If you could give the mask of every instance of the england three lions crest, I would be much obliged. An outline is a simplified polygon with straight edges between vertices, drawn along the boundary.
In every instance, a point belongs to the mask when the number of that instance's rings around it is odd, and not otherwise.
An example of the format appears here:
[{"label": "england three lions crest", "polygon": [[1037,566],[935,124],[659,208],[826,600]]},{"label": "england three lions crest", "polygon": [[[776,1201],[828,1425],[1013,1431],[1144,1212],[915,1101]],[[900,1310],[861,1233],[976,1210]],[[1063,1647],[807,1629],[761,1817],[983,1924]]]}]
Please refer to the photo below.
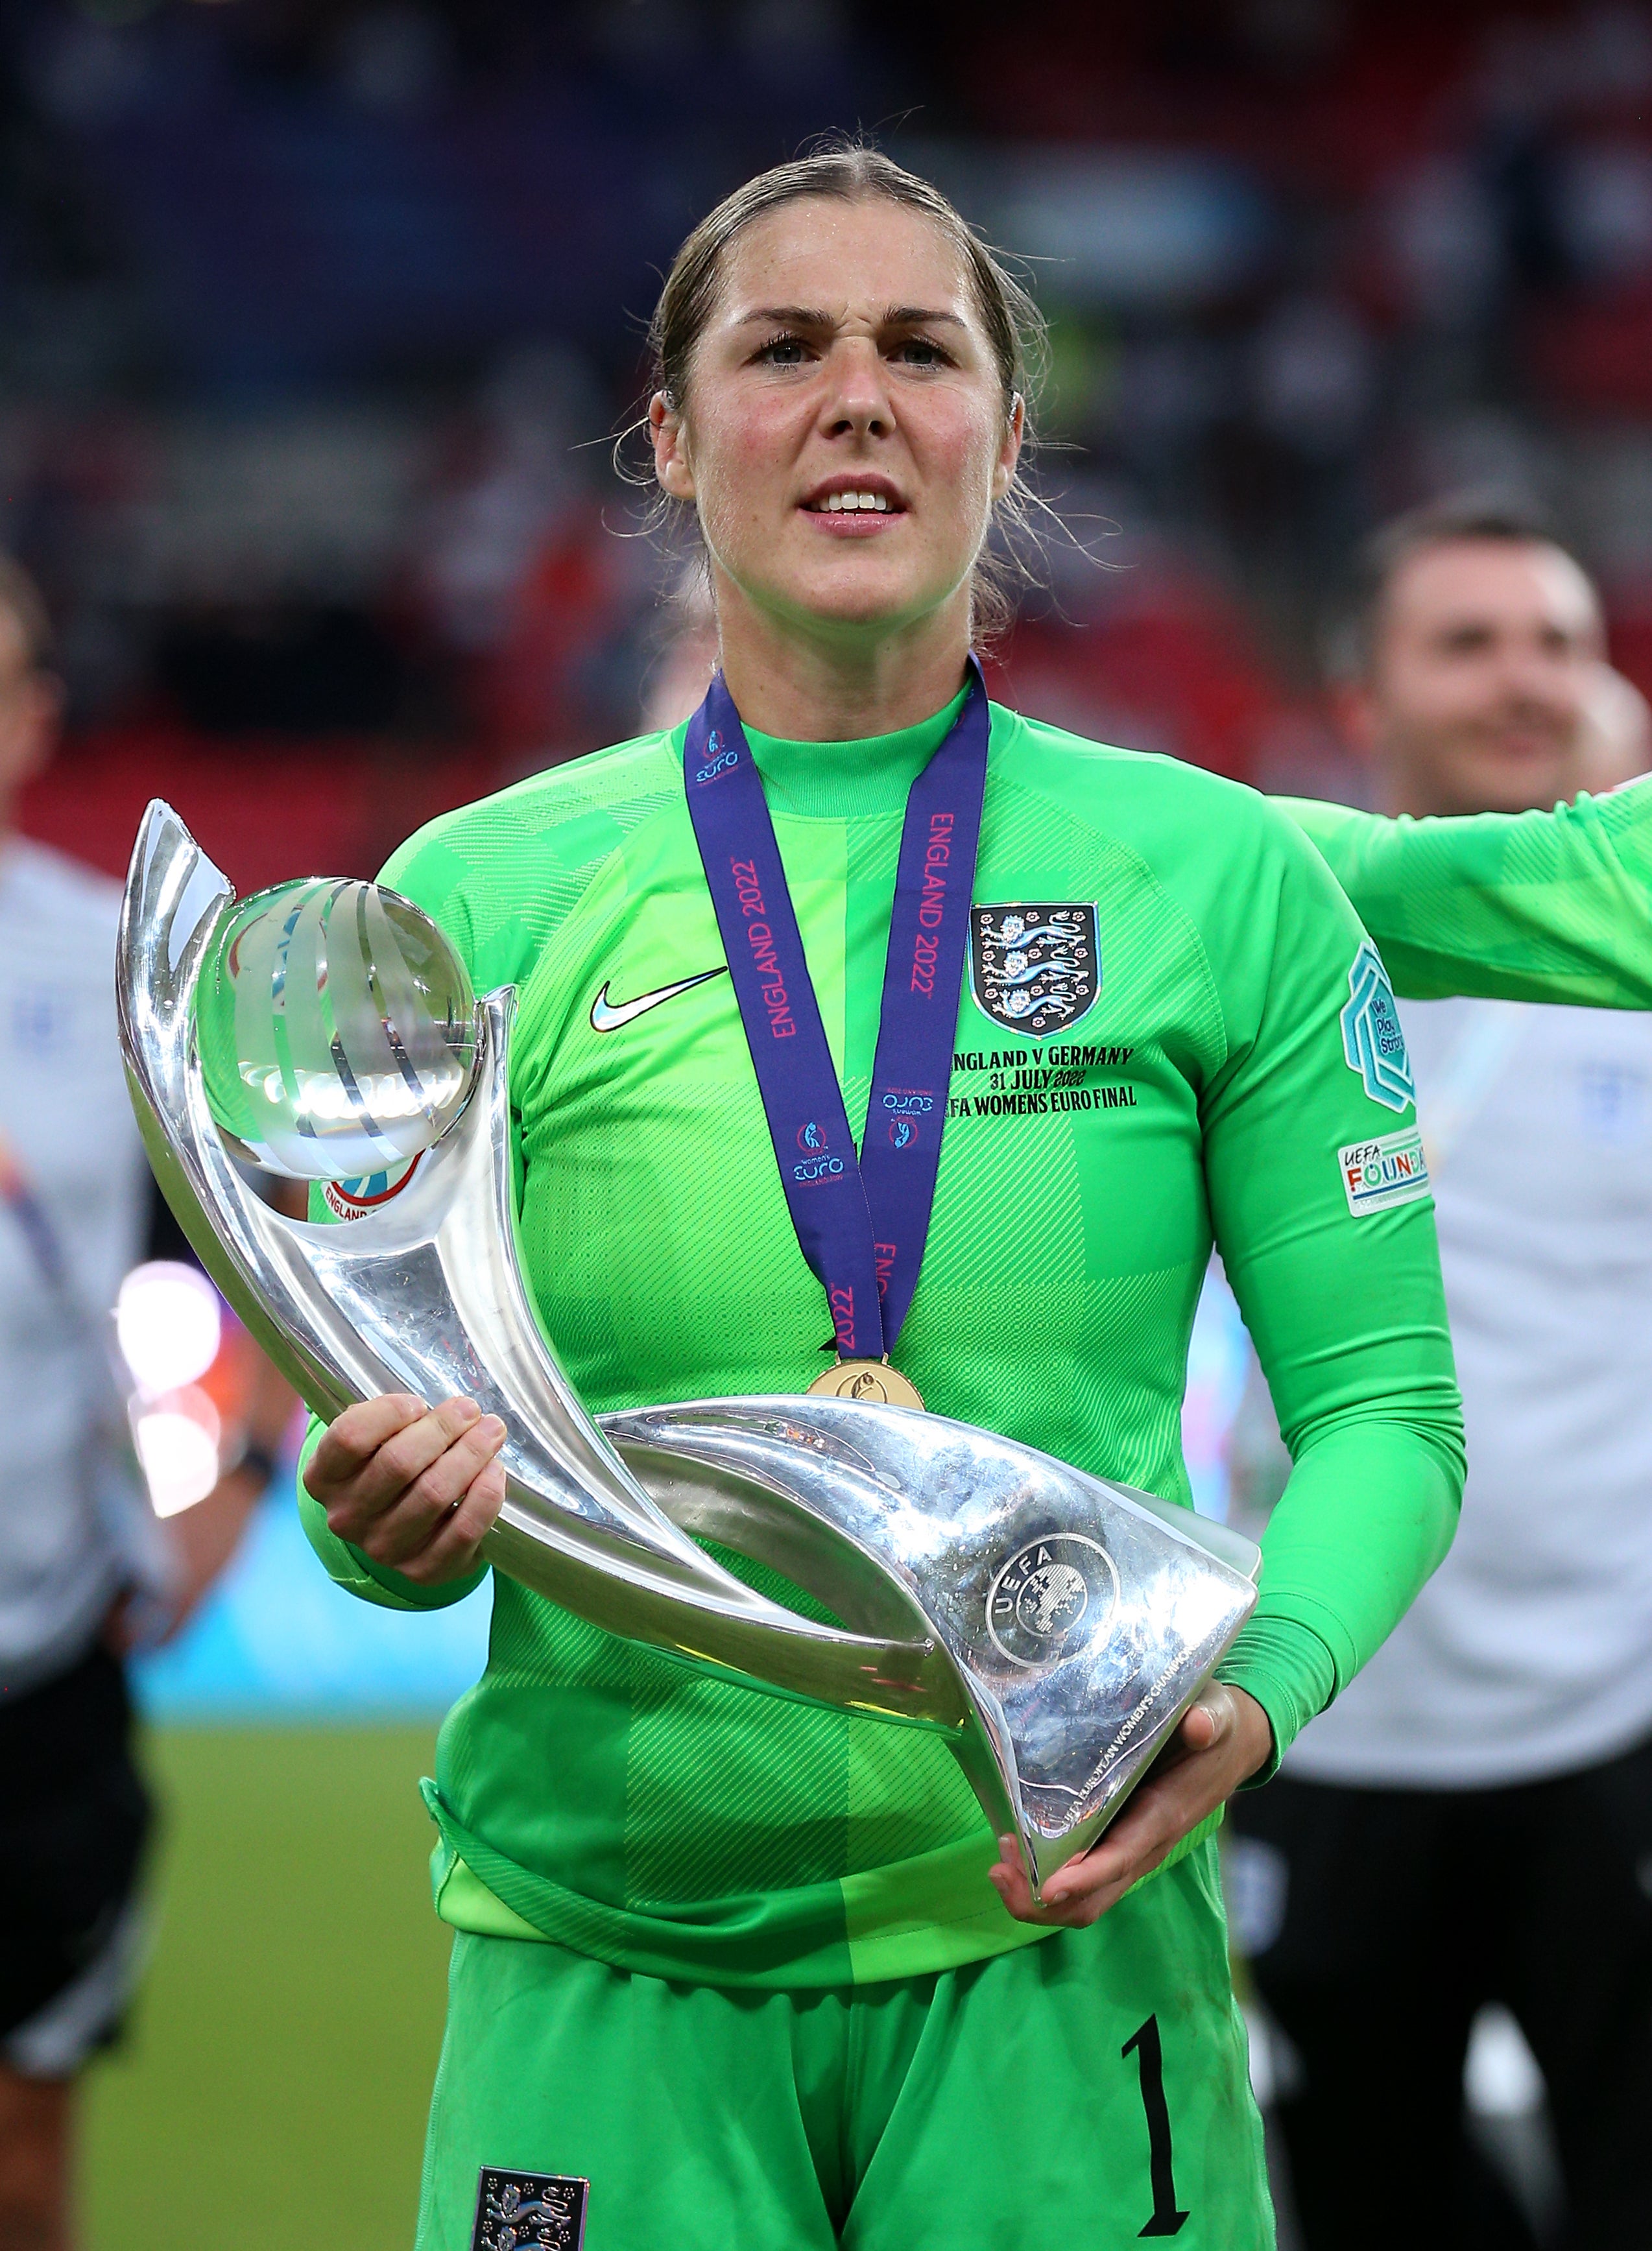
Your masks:
[{"label": "england three lions crest", "polygon": [[1040,1039],[1066,1031],[1091,1009],[1101,987],[1095,904],[1016,902],[1003,904],[971,906],[970,961],[972,988],[976,1005],[991,1019],[1011,1033]]}]

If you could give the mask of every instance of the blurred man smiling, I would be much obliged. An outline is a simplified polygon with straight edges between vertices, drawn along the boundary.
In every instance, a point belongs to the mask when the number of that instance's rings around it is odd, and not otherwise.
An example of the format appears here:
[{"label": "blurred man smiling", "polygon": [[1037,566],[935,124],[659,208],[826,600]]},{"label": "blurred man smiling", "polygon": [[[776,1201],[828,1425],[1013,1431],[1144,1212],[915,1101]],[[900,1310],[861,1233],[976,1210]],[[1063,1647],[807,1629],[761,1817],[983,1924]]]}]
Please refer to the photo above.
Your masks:
[{"label": "blurred man smiling", "polygon": [[1585,782],[1583,728],[1599,689],[1606,643],[1598,599],[1582,567],[1531,519],[1509,510],[1467,506],[1440,509],[1399,521],[1374,542],[1364,565],[1365,589],[1356,634],[1358,670],[1340,693],[1341,714],[1349,736],[1375,765],[1387,811],[1447,814],[1521,811],[1571,798]]},{"label": "blurred man smiling", "polygon": [[[1646,1339],[1652,1258],[1652,1023],[1634,1014],[1460,999],[1401,1007],[1430,1170],[1467,1425],[1469,1473],[1457,1544],[1389,1641],[1340,1700],[1303,1731],[1274,1787],[1236,1803],[1236,1915],[1263,1992],[1302,2061],[1301,2088],[1281,2109],[1306,2237],[1314,2251],[1528,2241],[1513,2210],[1471,2237],[1469,2211],[1486,2197],[1462,2130],[1462,2065],[1472,2019],[1488,2002],[1512,2010],[1545,2073],[1564,2178],[1568,2247],[1601,2251],[1652,2241],[1652,2181],[1641,2140],[1652,2101],[1652,1403]],[[1604,631],[1590,580],[1537,521],[1500,509],[1448,504],[1393,524],[1371,549],[1343,717],[1373,767],[1385,811],[1421,816],[1547,807],[1573,796],[1599,770]]]}]

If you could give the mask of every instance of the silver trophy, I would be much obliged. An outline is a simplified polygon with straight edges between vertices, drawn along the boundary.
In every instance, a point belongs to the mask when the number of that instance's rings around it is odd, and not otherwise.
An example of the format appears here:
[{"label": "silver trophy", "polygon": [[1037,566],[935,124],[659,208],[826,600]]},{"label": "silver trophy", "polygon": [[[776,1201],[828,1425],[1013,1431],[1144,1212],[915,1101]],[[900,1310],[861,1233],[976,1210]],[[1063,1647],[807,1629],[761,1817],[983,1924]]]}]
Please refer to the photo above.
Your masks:
[{"label": "silver trophy", "polygon": [[[116,960],[121,1038],[137,1119],[160,1184],[205,1264],[240,1318],[321,1416],[392,1389],[434,1403],[462,1393],[505,1422],[506,1500],[482,1551],[490,1564],[603,1629],[841,1707],[939,1728],[960,1760],[996,1834],[1017,1833],[1034,1887],[1100,1835],[1166,1741],[1254,1604],[1260,1551],[1224,1527],[989,1432],[933,1414],[835,1398],[782,1396],[696,1400],[590,1417],[565,1375],[523,1278],[511,1181],[507,1070],[514,991],[473,999],[463,966],[439,929],[410,902],[368,883],[318,880],[284,885],[240,904],[169,807],[156,800],[145,814],[128,876]],[[310,1225],[279,1215],[249,1185],[249,1164],[329,1183],[347,1224]],[[704,1538],[775,1567],[843,1623],[814,1622],[757,1593],[711,1560]]]}]

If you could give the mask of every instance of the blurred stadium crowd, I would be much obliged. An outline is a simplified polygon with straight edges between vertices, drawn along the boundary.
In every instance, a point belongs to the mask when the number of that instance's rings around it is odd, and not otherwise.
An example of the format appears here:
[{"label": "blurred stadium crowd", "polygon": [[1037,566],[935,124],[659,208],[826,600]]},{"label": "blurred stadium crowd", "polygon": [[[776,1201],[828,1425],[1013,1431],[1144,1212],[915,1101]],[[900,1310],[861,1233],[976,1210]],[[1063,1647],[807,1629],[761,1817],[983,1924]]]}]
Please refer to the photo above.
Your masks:
[{"label": "blurred stadium crowd", "polygon": [[638,502],[614,476],[610,442],[639,400],[642,326],[662,267],[694,217],[739,177],[849,121],[940,180],[995,240],[1025,258],[1055,324],[1042,486],[1075,541],[1049,537],[1046,578],[1003,653],[1014,701],[1085,732],[1177,753],[1270,786],[1358,793],[1320,711],[1320,675],[1340,563],[1369,523],[1443,486],[1491,484],[1544,500],[1602,579],[1621,668],[1652,687],[1652,150],[1639,123],[1652,87],[1652,8],[1366,5],[1350,0],[1170,0],[1149,10],[1048,4],[1016,22],[968,3],[883,9],[837,0],[602,0],[550,10],[524,0],[10,0],[0,36],[0,535],[49,593],[73,700],[71,747],[28,806],[32,830],[118,872],[144,799],[165,791],[243,885],[309,863],[368,873],[415,820],[518,772],[632,732],[672,620],[673,564],[636,537]]}]

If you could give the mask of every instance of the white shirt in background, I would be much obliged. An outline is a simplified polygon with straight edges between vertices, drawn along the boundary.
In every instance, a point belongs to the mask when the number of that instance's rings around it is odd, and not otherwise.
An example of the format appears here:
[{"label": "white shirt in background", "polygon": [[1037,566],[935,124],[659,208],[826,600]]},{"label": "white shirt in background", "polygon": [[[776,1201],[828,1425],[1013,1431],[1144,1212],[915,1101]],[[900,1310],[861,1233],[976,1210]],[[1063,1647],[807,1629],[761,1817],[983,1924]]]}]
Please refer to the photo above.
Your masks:
[{"label": "white shirt in background", "polygon": [[1458,1000],[1401,1005],[1426,1143],[1429,1140],[1447,1303],[1465,1408],[1468,1470],[1461,1526],[1451,1552],[1387,1643],[1287,1756],[1287,1771],[1307,1779],[1370,1786],[1469,1787],[1523,1782],[1605,1761],[1652,1732],[1652,1019],[1630,1013]]},{"label": "white shirt in background", "polygon": [[160,1569],[155,1524],[120,1454],[118,1415],[105,1356],[120,1280],[141,1254],[149,1181],[116,1044],[113,966],[120,894],[115,885],[41,846],[10,838],[0,842],[0,1135],[44,1211],[69,1274],[71,1305],[51,1285],[14,1210],[0,1200],[0,1394],[4,1403],[4,1451],[0,1470],[0,1693],[24,1688],[74,1664],[90,1645],[117,1590],[134,1578],[153,1580]]}]

